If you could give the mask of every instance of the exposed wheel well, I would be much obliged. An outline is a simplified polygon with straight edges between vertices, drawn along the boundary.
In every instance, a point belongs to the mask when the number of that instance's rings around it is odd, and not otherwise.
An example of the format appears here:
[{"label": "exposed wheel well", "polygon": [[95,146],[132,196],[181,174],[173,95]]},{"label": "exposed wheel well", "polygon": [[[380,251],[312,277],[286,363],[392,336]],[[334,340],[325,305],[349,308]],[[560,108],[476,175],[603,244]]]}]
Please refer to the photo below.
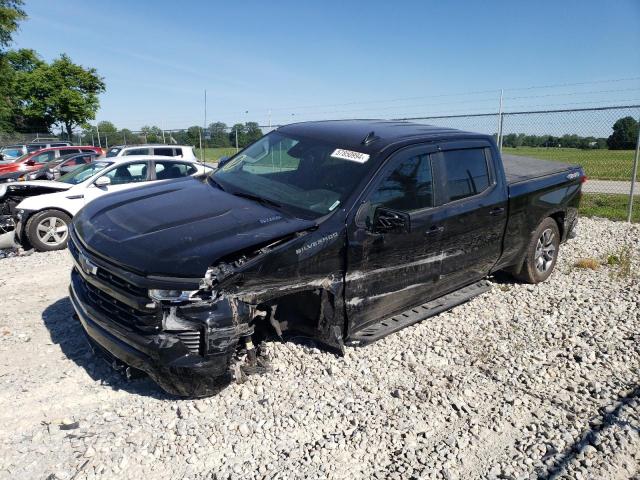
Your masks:
[{"label": "exposed wheel well", "polygon": [[550,216],[556,223],[558,227],[558,229],[560,233],[560,239],[564,238],[564,229],[565,213],[564,211],[560,211],[552,214]]}]

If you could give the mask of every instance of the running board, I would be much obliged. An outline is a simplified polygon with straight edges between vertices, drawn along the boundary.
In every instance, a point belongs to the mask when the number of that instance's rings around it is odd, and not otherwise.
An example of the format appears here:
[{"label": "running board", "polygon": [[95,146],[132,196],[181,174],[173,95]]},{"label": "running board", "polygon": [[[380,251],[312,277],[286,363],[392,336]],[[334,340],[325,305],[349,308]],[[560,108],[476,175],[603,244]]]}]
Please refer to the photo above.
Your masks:
[{"label": "running board", "polygon": [[352,334],[345,343],[350,346],[360,346],[367,345],[398,331],[406,327],[450,309],[456,306],[466,302],[475,297],[490,290],[492,286],[487,280],[483,280],[458,290],[394,316],[390,317],[368,326]]}]

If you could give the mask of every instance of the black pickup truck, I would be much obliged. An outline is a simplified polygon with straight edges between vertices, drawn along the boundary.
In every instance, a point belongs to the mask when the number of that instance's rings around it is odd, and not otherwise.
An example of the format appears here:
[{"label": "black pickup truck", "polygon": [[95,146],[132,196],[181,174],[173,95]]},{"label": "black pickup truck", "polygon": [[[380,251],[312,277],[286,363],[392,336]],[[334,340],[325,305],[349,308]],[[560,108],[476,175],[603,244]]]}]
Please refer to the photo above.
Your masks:
[{"label": "black pickup truck", "polygon": [[281,127],[246,148],[205,180],[188,179],[111,194],[90,203],[75,216],[68,245],[74,260],[70,290],[71,301],[92,344],[117,362],[146,372],[168,392],[183,396],[211,395],[241,357],[256,362],[255,344],[266,336],[307,336],[341,352],[348,345],[363,345],[466,301],[489,288],[485,277],[501,269],[526,282],[543,282],[554,269],[560,244],[573,235],[584,174],[580,167],[520,157],[501,157],[491,136],[402,122],[353,120],[301,123]]}]

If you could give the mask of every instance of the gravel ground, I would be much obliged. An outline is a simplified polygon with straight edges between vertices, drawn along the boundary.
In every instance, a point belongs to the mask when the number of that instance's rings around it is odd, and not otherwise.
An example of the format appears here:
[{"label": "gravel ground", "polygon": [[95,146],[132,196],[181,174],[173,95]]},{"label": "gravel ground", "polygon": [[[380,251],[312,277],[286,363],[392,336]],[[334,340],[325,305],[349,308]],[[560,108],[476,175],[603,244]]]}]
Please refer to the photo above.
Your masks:
[{"label": "gravel ground", "polygon": [[[536,286],[518,284],[503,275],[493,279],[493,289],[468,303],[363,348],[348,348],[344,359],[302,343],[268,343],[273,371],[227,387],[218,396],[196,401],[171,399],[146,378],[127,381],[91,354],[82,337],[66,293],[70,259],[65,251],[0,260],[0,424],[0,478],[80,479],[99,478],[387,478],[502,479],[539,478],[614,479],[640,478],[640,228],[604,220],[582,219],[578,237],[562,249],[557,269],[547,283]],[[573,268],[577,259],[619,254],[626,244],[634,256],[630,277],[620,265],[604,265],[595,270]]]}]

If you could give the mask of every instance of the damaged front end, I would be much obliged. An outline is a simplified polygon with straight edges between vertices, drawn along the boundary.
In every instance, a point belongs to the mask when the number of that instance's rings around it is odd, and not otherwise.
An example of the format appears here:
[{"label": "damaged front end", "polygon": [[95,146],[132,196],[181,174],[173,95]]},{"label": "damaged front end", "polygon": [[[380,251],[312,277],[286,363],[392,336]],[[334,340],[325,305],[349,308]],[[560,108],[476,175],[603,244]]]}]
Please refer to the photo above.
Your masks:
[{"label": "damaged front end", "polygon": [[[200,397],[214,394],[232,378],[259,370],[263,367],[253,345],[254,333],[261,339],[266,326],[280,336],[287,330],[305,333],[305,328],[321,342],[342,349],[342,323],[337,329],[333,320],[337,308],[335,298],[341,298],[341,282],[331,280],[296,283],[282,281],[260,289],[245,284],[252,269],[271,252],[305,234],[295,233],[250,248],[218,261],[202,279],[177,279],[137,275],[91,253],[80,241],[72,229],[68,248],[75,262],[71,277],[70,297],[82,324],[90,339],[122,363],[145,372],[167,392],[179,396]],[[245,364],[237,362],[239,349],[246,355]]]}]

